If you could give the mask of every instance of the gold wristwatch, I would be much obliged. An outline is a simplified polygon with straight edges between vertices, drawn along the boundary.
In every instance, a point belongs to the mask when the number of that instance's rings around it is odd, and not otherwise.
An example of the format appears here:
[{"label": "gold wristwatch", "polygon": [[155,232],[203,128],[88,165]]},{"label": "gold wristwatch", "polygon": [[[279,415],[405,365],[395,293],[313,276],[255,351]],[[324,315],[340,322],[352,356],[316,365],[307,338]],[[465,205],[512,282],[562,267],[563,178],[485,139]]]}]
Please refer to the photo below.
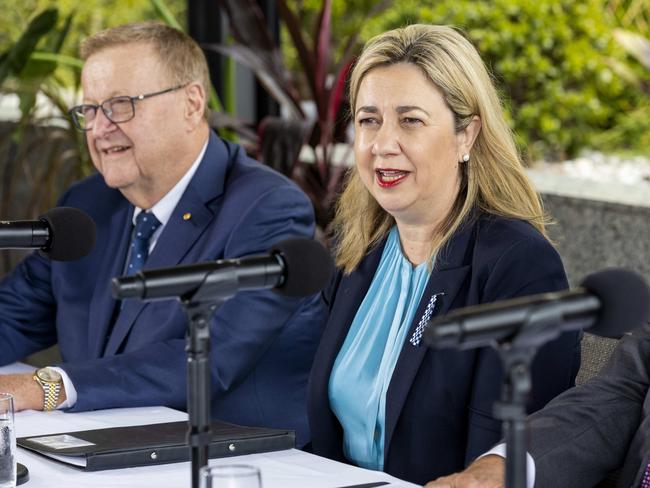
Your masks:
[{"label": "gold wristwatch", "polygon": [[62,384],[62,378],[60,374],[53,369],[45,367],[47,368],[42,368],[35,371],[33,378],[42,388],[44,392],[44,396],[43,411],[53,411],[57,406]]}]

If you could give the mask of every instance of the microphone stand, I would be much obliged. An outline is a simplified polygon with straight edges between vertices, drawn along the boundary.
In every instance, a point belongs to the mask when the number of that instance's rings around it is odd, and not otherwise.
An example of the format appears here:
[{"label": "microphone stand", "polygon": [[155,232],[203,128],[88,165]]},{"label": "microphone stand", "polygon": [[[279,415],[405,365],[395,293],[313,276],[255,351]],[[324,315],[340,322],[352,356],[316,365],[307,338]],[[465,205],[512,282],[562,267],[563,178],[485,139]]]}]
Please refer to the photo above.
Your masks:
[{"label": "microphone stand", "polygon": [[199,488],[199,470],[208,464],[211,435],[211,409],[210,400],[211,386],[210,363],[210,320],[213,314],[220,305],[236,293],[238,281],[235,269],[230,272],[216,271],[207,275],[204,282],[192,294],[179,298],[188,318],[188,332],[186,345],[187,359],[187,377],[188,443],[190,447],[191,472],[192,488]]},{"label": "microphone stand", "polygon": [[504,378],[502,388],[501,400],[494,405],[494,417],[503,421],[503,435],[506,441],[506,488],[527,488],[527,471],[526,454],[527,450],[526,425],[526,404],[532,385],[530,368],[535,355],[540,347],[557,336],[557,324],[562,321],[562,316],[557,306],[541,306],[531,312],[524,324],[515,335],[506,342],[494,344],[504,366]]}]

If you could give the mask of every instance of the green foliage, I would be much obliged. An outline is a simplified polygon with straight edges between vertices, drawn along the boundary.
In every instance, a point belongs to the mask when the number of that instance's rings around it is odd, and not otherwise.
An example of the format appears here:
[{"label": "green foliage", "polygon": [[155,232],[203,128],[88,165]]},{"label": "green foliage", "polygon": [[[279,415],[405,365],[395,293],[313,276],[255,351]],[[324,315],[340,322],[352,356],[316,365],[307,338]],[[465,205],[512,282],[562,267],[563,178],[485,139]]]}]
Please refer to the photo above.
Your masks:
[{"label": "green foliage", "polygon": [[402,2],[393,8],[380,22],[373,25],[365,34],[369,36],[411,22],[450,24],[460,27],[475,45],[493,74],[508,109],[508,115],[523,147],[530,158],[545,157],[554,159],[573,155],[580,149],[589,145],[596,134],[611,129],[644,99],[643,93],[619,75],[621,64],[627,57],[611,36],[615,26],[613,18],[604,14],[604,0],[494,0],[486,1],[464,0],[425,0]]},{"label": "green foliage", "polygon": [[[74,128],[66,113],[79,90],[82,62],[78,57],[79,44],[88,35],[104,28],[127,22],[160,19],[173,24],[174,18],[182,18],[186,6],[184,0],[61,0],[57,1],[35,0],[0,0],[0,4],[3,14],[0,18],[0,100],[18,96],[20,115],[16,123],[0,122],[0,216],[29,218],[34,217],[54,205],[63,188],[91,171],[92,167],[85,143],[85,135]],[[0,254],[0,272],[10,269],[13,256],[4,252]]]},{"label": "green foliage", "polygon": [[[79,172],[90,166],[87,155],[83,147],[83,137],[75,131],[67,119],[55,113],[65,113],[67,106],[65,99],[66,88],[55,75],[59,66],[60,52],[71,29],[73,14],[60,21],[58,9],[47,9],[35,16],[15,42],[2,54],[0,64],[0,93],[10,93],[18,96],[21,115],[18,121],[0,139],[0,148],[6,151],[2,172],[2,191],[0,195],[0,212],[4,215],[10,214],[13,208],[18,205],[29,214],[36,213],[44,207],[53,205],[61,178],[70,173],[78,176]],[[29,188],[31,195],[28,202],[17,202],[13,198],[18,189]],[[55,111],[48,110],[46,114],[39,114],[37,108],[37,96],[42,96]],[[65,57],[71,79],[79,80],[79,64],[72,63],[72,71],[69,57]],[[34,147],[39,149],[39,164],[34,166]],[[41,49],[39,57],[33,57],[38,45]]]},{"label": "green foliage", "polygon": [[[361,48],[365,39],[362,34],[366,24],[376,22],[381,12],[394,2],[390,0],[332,0],[331,5],[332,16],[331,29],[331,51],[329,71],[333,71],[337,60],[345,59],[352,53],[358,52]],[[303,32],[313,35],[316,31],[320,13],[323,7],[324,0],[286,0],[287,5],[299,17]],[[281,24],[281,45],[284,62],[294,74],[299,73],[301,69],[298,54],[285,25]],[[305,98],[309,98],[309,94],[305,85],[306,81],[300,78],[297,81],[301,93]],[[348,42],[352,43],[351,47]]]},{"label": "green foliage", "polygon": [[[0,0],[0,52],[4,51],[10,45],[19,37],[35,13],[48,9],[54,8],[58,9],[60,17],[64,18],[75,12],[73,26],[61,53],[77,57],[79,43],[84,38],[102,29],[125,23],[145,20],[162,19],[159,11],[151,0]],[[164,4],[171,15],[177,19],[184,19],[187,6],[187,0],[164,0]]]},{"label": "green foliage", "polygon": [[650,35],[650,2],[647,0],[607,0],[607,8],[616,19],[618,25],[624,28],[643,35],[647,37]]},{"label": "green foliage", "polygon": [[41,37],[53,29],[58,19],[58,12],[54,9],[49,9],[38,15],[28,26],[25,32],[21,36],[15,44],[3,54],[2,61],[0,65],[0,84],[11,74],[18,74],[23,71],[28,62],[30,57]]},{"label": "green foliage", "polygon": [[601,133],[595,134],[592,143],[592,148],[608,152],[612,152],[628,154],[638,154],[640,149],[648,156],[650,152],[650,98],[640,104],[640,106],[627,113],[622,117],[617,125],[610,129]]}]

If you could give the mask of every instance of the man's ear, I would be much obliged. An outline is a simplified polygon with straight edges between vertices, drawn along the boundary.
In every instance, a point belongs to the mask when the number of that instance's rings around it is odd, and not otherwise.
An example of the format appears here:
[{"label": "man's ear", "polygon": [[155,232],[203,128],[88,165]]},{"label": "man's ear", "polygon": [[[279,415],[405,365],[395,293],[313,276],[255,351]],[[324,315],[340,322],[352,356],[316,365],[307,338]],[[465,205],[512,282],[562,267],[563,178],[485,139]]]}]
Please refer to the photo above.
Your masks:
[{"label": "man's ear", "polygon": [[206,109],[207,97],[203,85],[197,82],[194,82],[185,87],[186,96],[185,111],[185,118],[189,124],[189,128],[193,130],[198,125],[204,120],[204,113]]},{"label": "man's ear", "polygon": [[475,115],[466,127],[456,134],[458,147],[458,161],[462,161],[464,155],[469,154],[478,135],[481,129],[481,120],[479,116]]}]

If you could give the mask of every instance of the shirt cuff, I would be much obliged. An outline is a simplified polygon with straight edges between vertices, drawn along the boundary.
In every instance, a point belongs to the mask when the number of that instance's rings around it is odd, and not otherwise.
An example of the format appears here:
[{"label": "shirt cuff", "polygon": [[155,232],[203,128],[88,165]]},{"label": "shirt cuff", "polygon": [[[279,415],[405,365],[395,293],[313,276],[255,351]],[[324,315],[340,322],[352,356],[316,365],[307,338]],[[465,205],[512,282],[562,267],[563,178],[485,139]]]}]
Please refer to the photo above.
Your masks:
[{"label": "shirt cuff", "polygon": [[57,410],[62,409],[71,408],[76,404],[77,398],[77,393],[75,388],[70,378],[66,372],[62,368],[56,367],[51,367],[51,369],[55,370],[61,375],[66,394],[66,400],[56,407]]},{"label": "shirt cuff", "polygon": [[[527,488],[534,488],[535,476],[535,465],[534,460],[531,455],[527,451],[526,455],[527,461]],[[506,459],[506,444],[502,443],[497,445],[487,452],[477,458],[479,459],[488,455],[496,455]]]}]

